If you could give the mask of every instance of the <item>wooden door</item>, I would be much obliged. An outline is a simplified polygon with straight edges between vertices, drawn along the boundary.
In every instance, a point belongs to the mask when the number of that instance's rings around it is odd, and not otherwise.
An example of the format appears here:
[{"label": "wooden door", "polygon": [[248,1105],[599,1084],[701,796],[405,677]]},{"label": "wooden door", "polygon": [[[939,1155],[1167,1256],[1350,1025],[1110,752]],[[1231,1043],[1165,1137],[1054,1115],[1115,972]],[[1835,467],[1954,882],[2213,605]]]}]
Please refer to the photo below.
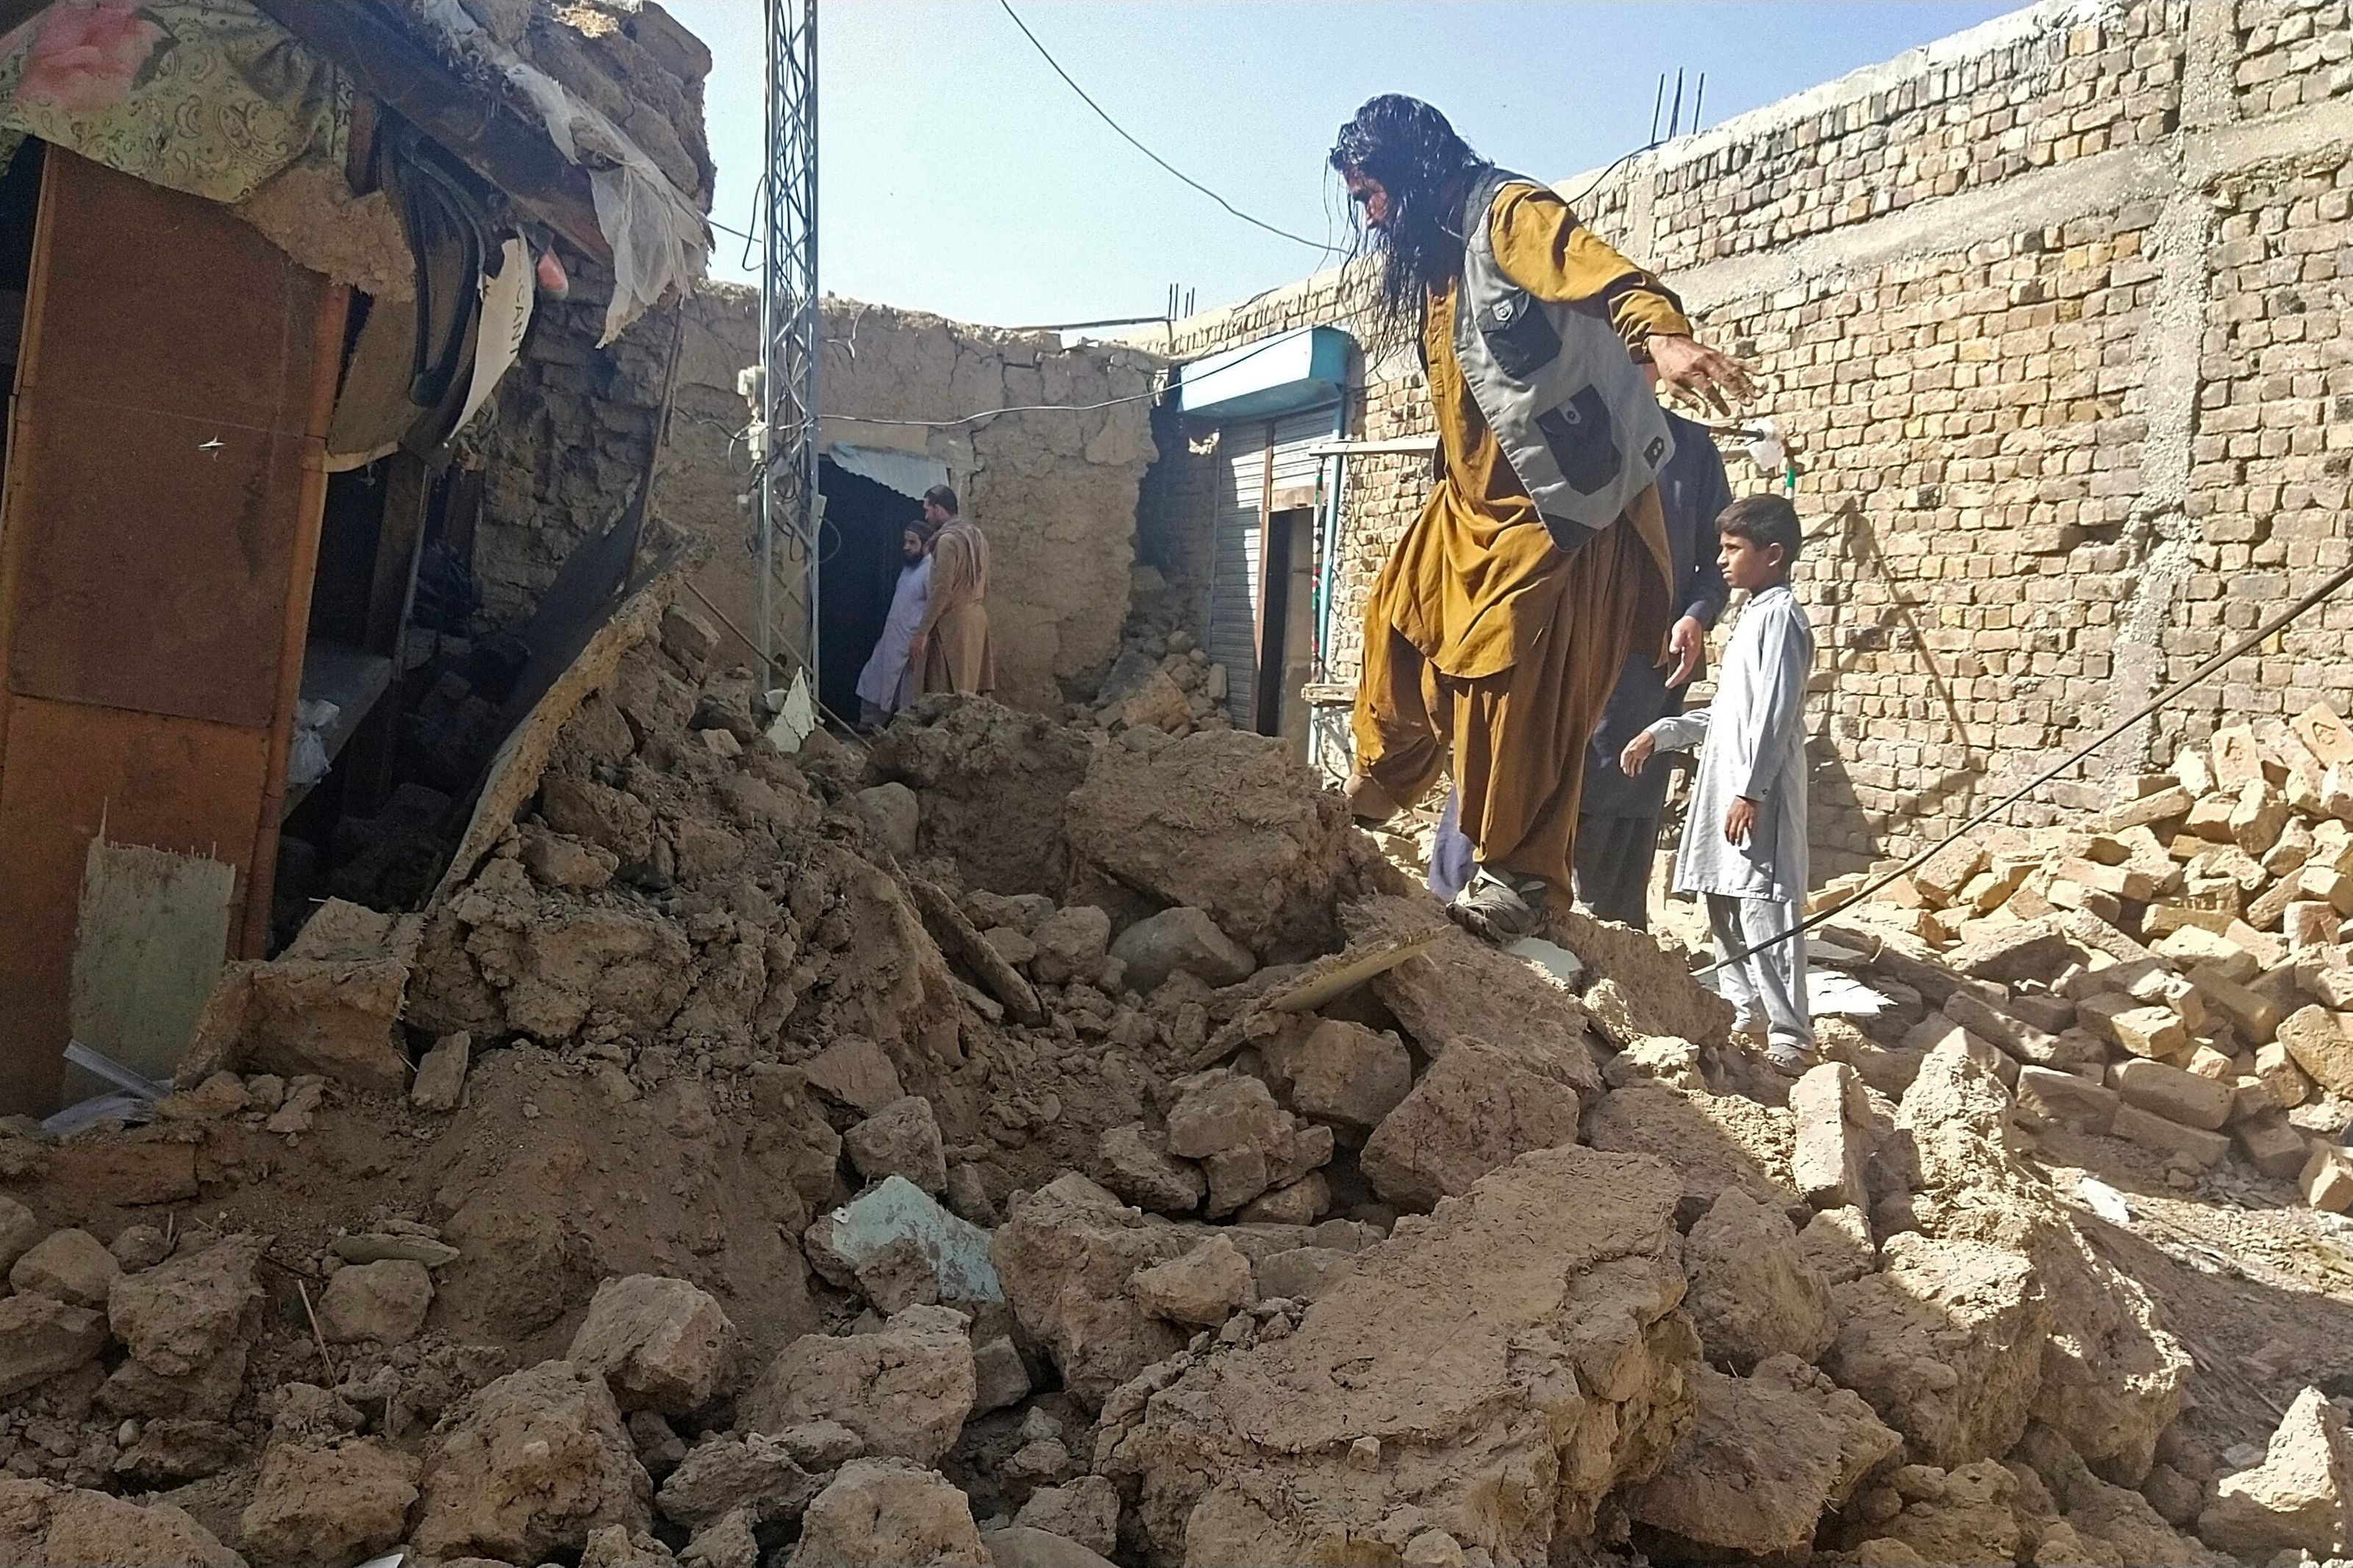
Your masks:
[{"label": "wooden door", "polygon": [[232,949],[258,954],[266,936],[277,825],[325,486],[324,440],[338,367],[346,291],[301,268],[221,205],[145,184],[51,148],[40,205],[0,520],[0,1113],[56,1109],[86,867],[94,837],[211,858],[233,868]]}]

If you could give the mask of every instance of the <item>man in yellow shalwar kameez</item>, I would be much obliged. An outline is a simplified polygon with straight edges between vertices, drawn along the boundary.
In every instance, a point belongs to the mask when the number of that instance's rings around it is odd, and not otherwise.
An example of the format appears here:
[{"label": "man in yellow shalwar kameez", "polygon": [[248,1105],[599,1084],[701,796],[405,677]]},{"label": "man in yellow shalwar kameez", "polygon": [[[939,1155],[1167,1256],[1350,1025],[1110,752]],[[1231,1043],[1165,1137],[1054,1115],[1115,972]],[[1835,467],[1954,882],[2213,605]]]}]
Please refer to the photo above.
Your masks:
[{"label": "man in yellow shalwar kameez", "polygon": [[1418,326],[1441,448],[1437,481],[1419,518],[1402,535],[1369,595],[1355,731],[1357,763],[1347,794],[1359,818],[1380,821],[1426,795],[1450,763],[1477,868],[1452,909],[1463,924],[1499,941],[1542,931],[1550,906],[1567,907],[1587,743],[1630,651],[1662,654],[1671,616],[1671,553],[1652,479],[1672,445],[1633,357],[1651,361],[1662,380],[1725,409],[1725,394],[1746,397],[1749,380],[1738,363],[1698,344],[1673,293],[1585,228],[1558,195],[1480,161],[1433,107],[1388,94],[1369,101],[1343,130],[1332,156],[1383,258],[1382,299],[1391,321]]}]

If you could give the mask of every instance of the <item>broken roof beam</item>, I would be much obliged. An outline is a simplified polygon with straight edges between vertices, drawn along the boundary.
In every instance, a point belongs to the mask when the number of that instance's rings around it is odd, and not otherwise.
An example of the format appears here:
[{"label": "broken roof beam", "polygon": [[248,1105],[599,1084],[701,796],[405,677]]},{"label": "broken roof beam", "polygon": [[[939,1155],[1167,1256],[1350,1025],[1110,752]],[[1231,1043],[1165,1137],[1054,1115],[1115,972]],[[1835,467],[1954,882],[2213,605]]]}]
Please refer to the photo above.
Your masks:
[{"label": "broken roof beam", "polygon": [[588,172],[565,161],[542,125],[512,104],[465,81],[381,5],[341,0],[254,0],[259,9],[347,74],[358,89],[401,114],[482,177],[530,209],[592,259],[609,265],[612,250],[597,222]]}]

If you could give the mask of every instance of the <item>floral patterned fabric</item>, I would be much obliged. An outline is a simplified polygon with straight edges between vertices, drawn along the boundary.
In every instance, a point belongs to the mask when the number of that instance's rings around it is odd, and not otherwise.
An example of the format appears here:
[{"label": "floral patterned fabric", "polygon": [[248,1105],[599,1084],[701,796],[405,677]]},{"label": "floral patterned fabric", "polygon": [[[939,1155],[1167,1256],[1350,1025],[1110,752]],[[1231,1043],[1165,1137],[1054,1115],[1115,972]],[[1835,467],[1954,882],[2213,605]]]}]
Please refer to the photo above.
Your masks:
[{"label": "floral patterned fabric", "polygon": [[301,158],[341,163],[344,155],[352,97],[349,84],[333,67],[242,0],[54,0],[44,11],[0,39],[0,151],[9,151],[26,133],[147,182],[225,203],[241,203],[267,180]]}]

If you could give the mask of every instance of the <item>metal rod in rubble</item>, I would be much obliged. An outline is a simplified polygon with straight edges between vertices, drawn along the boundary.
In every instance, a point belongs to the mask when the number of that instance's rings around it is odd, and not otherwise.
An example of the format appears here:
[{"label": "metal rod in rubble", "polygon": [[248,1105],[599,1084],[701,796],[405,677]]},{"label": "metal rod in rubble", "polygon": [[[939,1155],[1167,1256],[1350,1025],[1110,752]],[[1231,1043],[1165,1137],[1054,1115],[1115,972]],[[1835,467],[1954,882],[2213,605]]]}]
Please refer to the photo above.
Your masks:
[{"label": "metal rod in rubble", "polygon": [[2236,643],[2209,658],[2188,676],[2144,703],[2137,710],[1943,837],[1874,879],[1835,906],[1819,911],[1778,937],[1728,955],[1694,973],[1705,975],[1779,945],[1856,905],[1918,867],[1952,842],[1986,823],[2195,687],[2282,629],[2353,580],[2353,564],[2348,564]]}]

